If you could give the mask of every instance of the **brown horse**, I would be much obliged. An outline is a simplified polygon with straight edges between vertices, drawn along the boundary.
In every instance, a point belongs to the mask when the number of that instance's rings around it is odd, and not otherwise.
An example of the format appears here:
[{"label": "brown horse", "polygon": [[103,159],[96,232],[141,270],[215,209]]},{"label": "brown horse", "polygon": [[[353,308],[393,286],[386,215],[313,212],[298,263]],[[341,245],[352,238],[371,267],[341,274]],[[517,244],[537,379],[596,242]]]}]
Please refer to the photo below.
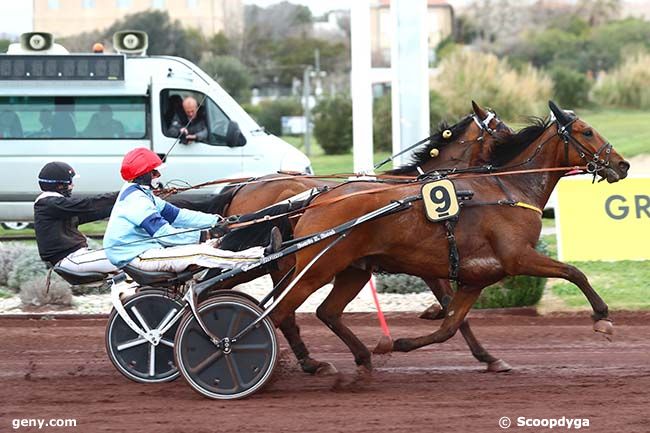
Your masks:
[{"label": "brown horse", "polygon": [[[465,317],[483,289],[509,275],[526,275],[567,279],[579,287],[593,307],[594,331],[612,334],[612,328],[606,305],[593,289],[584,274],[576,268],[540,254],[534,248],[541,230],[541,213],[525,207],[506,206],[497,204],[506,199],[523,202],[539,209],[543,208],[557,182],[569,169],[561,171],[547,171],[499,177],[457,178],[454,183],[458,189],[475,191],[474,200],[460,212],[456,235],[461,262],[458,280],[459,286],[450,303],[447,315],[437,331],[423,337],[397,339],[392,350],[409,351],[429,344],[447,341],[465,322]],[[311,293],[345,270],[354,269],[366,279],[370,272],[377,269],[404,272],[427,279],[448,277],[447,235],[441,224],[430,223],[424,215],[423,204],[419,200],[408,210],[363,224],[353,230],[306,273],[272,312],[273,321],[279,325],[297,309]],[[494,162],[512,169],[545,169],[587,164],[590,170],[612,183],[626,177],[630,165],[587,123],[565,113],[553,103],[548,102],[556,120],[530,126],[514,135],[506,134],[495,142]],[[306,211],[295,226],[295,235],[299,237],[324,230],[381,207],[391,201],[419,194],[422,185],[406,185],[400,188],[353,196],[329,205]],[[318,315],[350,348],[358,365],[366,370],[372,369],[367,347],[341,322],[342,310],[357,295],[348,290],[338,293],[336,285],[318,310]],[[297,252],[296,257],[296,275],[327,245],[326,241]],[[367,184],[353,183],[340,188],[322,200],[368,189]]]},{"label": "brown horse", "polygon": [[[472,100],[474,115],[466,117],[453,126],[443,125],[427,147],[425,146],[415,154],[410,164],[386,173],[392,175],[418,176],[418,167],[423,171],[439,170],[443,168],[465,168],[469,166],[479,166],[488,162],[487,143],[495,132],[506,134],[512,131],[492,113],[487,112]],[[240,189],[232,199],[227,210],[227,214],[244,214],[256,211],[262,207],[279,202],[309,189],[323,186],[336,187],[339,183],[296,177],[297,178],[247,185]],[[314,373],[332,371],[333,366],[312,359],[300,336],[295,318],[292,314],[280,327],[305,372]],[[348,292],[354,297],[369,280],[371,273],[354,267],[350,267],[337,274],[334,279],[335,293]],[[506,371],[511,368],[506,363],[490,355],[480,344],[472,332],[469,324],[466,320],[461,327],[461,332],[474,356],[480,361],[487,363],[489,371]],[[431,307],[424,313],[441,318],[445,316],[446,306],[453,294],[451,287],[446,279],[425,278],[425,282],[443,305],[442,309],[433,310]],[[272,273],[273,280],[277,283],[292,265],[290,260],[278,272]],[[370,361],[370,352],[357,350],[359,365]],[[440,152],[437,158],[431,156],[434,148]],[[273,179],[278,175],[271,175],[261,179]],[[408,272],[408,270],[395,269],[394,272]]]}]

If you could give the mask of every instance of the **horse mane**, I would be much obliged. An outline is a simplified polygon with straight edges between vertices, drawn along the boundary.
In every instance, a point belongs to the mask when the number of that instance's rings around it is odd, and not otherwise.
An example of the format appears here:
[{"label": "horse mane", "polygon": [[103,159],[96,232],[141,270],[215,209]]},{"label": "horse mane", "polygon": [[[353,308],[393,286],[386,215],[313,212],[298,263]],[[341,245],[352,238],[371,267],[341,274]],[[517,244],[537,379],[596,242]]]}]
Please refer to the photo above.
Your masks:
[{"label": "horse mane", "polygon": [[537,117],[529,117],[531,124],[519,130],[513,134],[496,134],[493,146],[490,152],[490,164],[497,167],[505,165],[522,152],[534,141],[538,139],[545,131],[552,121],[548,118],[544,119]]},{"label": "horse mane", "polygon": [[470,115],[465,117],[453,125],[449,126],[449,124],[445,121],[440,122],[437,132],[433,134],[428,143],[423,147],[420,146],[418,150],[413,154],[410,161],[405,165],[386,172],[385,174],[394,175],[401,175],[413,171],[417,167],[422,165],[431,158],[430,151],[434,148],[441,149],[455,140],[452,139],[443,139],[442,135],[443,131],[448,130],[452,131],[452,137],[462,134],[473,120],[473,117]]}]

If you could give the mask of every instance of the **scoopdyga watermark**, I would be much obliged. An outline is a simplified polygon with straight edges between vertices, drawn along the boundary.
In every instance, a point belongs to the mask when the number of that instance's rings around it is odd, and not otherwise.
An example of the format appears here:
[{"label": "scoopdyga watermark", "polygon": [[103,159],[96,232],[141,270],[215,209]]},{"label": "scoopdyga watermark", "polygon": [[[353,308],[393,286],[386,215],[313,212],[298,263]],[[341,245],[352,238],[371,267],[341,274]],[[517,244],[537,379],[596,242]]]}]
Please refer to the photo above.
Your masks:
[{"label": "scoopdyga watermark", "polygon": [[498,425],[503,429],[507,429],[511,427],[516,427],[529,428],[533,427],[538,429],[540,428],[557,429],[576,430],[590,427],[590,420],[587,418],[568,418],[564,416],[557,418],[545,418],[517,417],[514,424],[509,417],[503,416],[498,421]]}]

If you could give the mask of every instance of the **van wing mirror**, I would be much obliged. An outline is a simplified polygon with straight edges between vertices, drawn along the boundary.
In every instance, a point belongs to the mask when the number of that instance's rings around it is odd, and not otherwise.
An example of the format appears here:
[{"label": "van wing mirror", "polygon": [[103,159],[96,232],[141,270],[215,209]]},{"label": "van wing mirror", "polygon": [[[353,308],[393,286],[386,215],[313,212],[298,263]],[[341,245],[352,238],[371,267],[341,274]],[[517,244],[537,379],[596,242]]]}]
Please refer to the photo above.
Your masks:
[{"label": "van wing mirror", "polygon": [[228,125],[226,136],[226,140],[225,141],[227,146],[232,147],[240,147],[246,145],[246,139],[239,127],[237,122],[231,121]]}]

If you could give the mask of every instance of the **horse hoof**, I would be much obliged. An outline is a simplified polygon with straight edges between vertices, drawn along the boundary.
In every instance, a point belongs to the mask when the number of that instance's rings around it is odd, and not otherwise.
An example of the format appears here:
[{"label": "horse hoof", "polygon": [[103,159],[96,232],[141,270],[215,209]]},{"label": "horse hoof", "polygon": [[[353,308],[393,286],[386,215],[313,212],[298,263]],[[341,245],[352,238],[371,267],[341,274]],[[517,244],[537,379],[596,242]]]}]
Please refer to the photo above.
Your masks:
[{"label": "horse hoof", "polygon": [[593,326],[593,330],[598,333],[602,333],[610,342],[613,334],[613,325],[611,320],[603,319],[599,319],[601,320],[596,321]]},{"label": "horse hoof", "polygon": [[512,370],[512,368],[509,364],[504,361],[500,359],[497,360],[489,363],[488,362],[487,370],[488,372],[492,372],[496,373],[501,372],[507,372],[511,370]]},{"label": "horse hoof", "polygon": [[437,304],[433,304],[425,310],[420,314],[419,318],[427,320],[436,320],[444,318],[444,314],[443,309],[440,305],[436,303]]},{"label": "horse hoof", "polygon": [[372,375],[372,367],[371,367],[364,365],[361,365],[357,366],[357,379],[362,381],[366,381],[370,379]]},{"label": "horse hoof", "polygon": [[322,362],[315,372],[314,375],[319,376],[332,376],[338,374],[338,371],[334,365],[328,362]]},{"label": "horse hoof", "polygon": [[331,390],[336,392],[343,391],[349,392],[357,390],[359,385],[362,386],[372,381],[372,366],[368,364],[357,365],[356,374],[352,376],[339,373],[336,376],[335,382],[332,386]]},{"label": "horse hoof", "polygon": [[396,340],[393,343],[393,349],[394,351],[403,352],[408,352],[414,349],[412,344],[408,339],[404,338],[401,338]]},{"label": "horse hoof", "polygon": [[303,372],[306,373],[314,375],[322,365],[326,364],[322,362],[320,362],[311,358],[307,358],[300,361],[299,360],[299,364]]},{"label": "horse hoof", "polygon": [[393,348],[393,342],[391,338],[385,335],[381,337],[373,351],[374,354],[384,354],[392,352]]}]

